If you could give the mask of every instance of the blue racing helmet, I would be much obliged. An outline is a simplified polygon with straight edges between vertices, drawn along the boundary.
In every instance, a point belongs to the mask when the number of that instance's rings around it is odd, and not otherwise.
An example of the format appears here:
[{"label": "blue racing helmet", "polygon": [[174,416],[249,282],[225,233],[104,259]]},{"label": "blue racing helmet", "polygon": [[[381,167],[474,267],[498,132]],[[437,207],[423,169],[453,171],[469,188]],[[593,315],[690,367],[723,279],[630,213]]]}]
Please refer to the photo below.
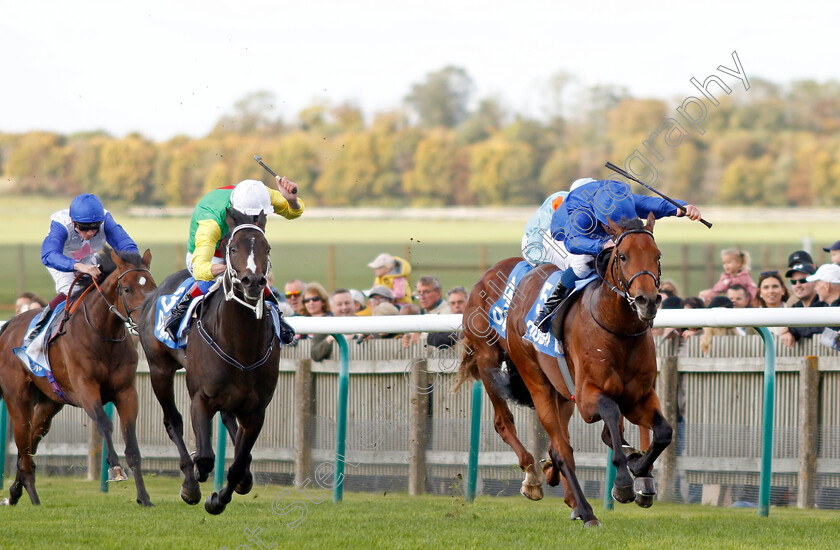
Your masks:
[{"label": "blue racing helmet", "polygon": [[105,217],[105,210],[99,198],[92,194],[81,194],[74,198],[70,206],[69,213],[72,221],[78,223],[96,223],[104,221]]}]

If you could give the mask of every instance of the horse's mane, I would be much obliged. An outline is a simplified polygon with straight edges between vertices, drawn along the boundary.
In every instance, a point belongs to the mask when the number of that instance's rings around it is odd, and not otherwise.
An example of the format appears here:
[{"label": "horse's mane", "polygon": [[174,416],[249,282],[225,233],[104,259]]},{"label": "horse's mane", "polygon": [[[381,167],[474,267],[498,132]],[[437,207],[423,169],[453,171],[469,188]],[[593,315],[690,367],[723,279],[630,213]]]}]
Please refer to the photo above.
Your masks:
[{"label": "horse's mane", "polygon": [[633,230],[642,229],[645,227],[645,223],[639,218],[634,218],[630,219],[622,217],[624,218],[615,223],[620,227],[627,230]]},{"label": "horse's mane", "polygon": [[[116,264],[111,257],[111,248],[107,246],[97,254],[97,258],[101,273],[97,280],[97,284],[102,284],[117,268]],[[137,253],[122,251],[115,251],[118,257],[123,261],[139,268],[143,268],[142,257]],[[74,298],[93,284],[92,278],[88,276],[82,276],[75,286],[71,297]]]}]

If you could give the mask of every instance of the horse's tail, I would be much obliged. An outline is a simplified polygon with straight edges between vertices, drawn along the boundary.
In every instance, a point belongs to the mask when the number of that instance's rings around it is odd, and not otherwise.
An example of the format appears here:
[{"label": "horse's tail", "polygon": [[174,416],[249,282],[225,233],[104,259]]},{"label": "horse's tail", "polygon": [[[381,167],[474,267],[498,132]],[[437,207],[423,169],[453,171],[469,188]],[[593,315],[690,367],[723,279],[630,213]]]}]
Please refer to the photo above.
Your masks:
[{"label": "horse's tail", "polygon": [[475,351],[473,347],[465,343],[463,347],[464,351],[461,362],[459,366],[459,374],[458,379],[452,390],[453,393],[458,391],[460,388],[468,379],[473,378],[476,380],[480,380],[480,376],[478,370],[477,360],[475,356]]}]

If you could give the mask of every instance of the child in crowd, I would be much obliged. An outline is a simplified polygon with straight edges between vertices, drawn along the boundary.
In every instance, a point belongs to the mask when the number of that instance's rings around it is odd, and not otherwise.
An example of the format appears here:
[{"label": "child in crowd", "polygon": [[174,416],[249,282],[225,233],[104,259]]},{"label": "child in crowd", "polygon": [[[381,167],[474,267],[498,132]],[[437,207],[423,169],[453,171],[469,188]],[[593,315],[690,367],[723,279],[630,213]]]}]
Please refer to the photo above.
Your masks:
[{"label": "child in crowd", "polygon": [[737,283],[742,285],[748,290],[750,302],[754,301],[757,293],[757,285],[752,279],[749,273],[750,267],[750,257],[748,252],[735,249],[726,249],[721,252],[724,273],[723,271],[718,282],[710,289],[704,290],[699,293],[699,297],[707,303],[714,297],[719,294],[726,292],[730,286]]},{"label": "child in crowd", "polygon": [[840,265],[840,239],[833,244],[829,247],[825,247],[822,249],[830,254],[831,263],[835,264]]}]

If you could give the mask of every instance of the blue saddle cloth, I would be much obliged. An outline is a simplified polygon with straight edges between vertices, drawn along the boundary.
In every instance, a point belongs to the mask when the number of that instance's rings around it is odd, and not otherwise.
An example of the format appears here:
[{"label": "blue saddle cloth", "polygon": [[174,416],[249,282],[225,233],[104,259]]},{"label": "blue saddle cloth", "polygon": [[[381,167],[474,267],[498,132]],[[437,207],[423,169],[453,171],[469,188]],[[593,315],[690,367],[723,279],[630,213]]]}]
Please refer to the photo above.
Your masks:
[{"label": "blue saddle cloth", "polygon": [[[42,331],[30,344],[27,348],[16,347],[11,350],[19,358],[33,375],[43,378],[47,378],[54,392],[68,404],[72,404],[66,397],[60,388],[54,377],[49,364],[48,351],[49,342],[56,329],[56,325],[64,313],[66,302],[62,301],[51,313],[50,319]],[[40,315],[35,315],[30,322],[21,343],[23,343],[36,325]]]},{"label": "blue saddle cloth", "polygon": [[[538,295],[528,306],[528,312],[525,319],[527,328],[524,338],[533,344],[541,352],[553,357],[563,356],[562,347],[552,332],[543,333],[535,326],[534,321],[561,278],[562,271],[556,271],[546,279]],[[505,285],[505,289],[501,296],[493,305],[490,310],[490,324],[494,331],[502,338],[506,337],[506,328],[507,316],[516,288],[526,274],[533,268],[526,262],[522,261],[514,267]],[[577,282],[573,293],[577,293],[598,277],[593,274],[588,277]]]},{"label": "blue saddle cloth", "polygon": [[[173,294],[160,296],[155,305],[155,322],[154,335],[158,340],[171,349],[181,349],[187,346],[187,337],[192,319],[192,314],[198,303],[209,295],[212,289],[205,295],[193,299],[188,310],[182,319],[177,332],[178,340],[174,341],[165,330],[166,325],[172,310],[179,302],[184,295],[192,286],[195,281],[195,278],[188,277],[178,286]],[[266,302],[266,311],[270,314],[276,334],[279,341],[279,312],[274,303]]]}]

